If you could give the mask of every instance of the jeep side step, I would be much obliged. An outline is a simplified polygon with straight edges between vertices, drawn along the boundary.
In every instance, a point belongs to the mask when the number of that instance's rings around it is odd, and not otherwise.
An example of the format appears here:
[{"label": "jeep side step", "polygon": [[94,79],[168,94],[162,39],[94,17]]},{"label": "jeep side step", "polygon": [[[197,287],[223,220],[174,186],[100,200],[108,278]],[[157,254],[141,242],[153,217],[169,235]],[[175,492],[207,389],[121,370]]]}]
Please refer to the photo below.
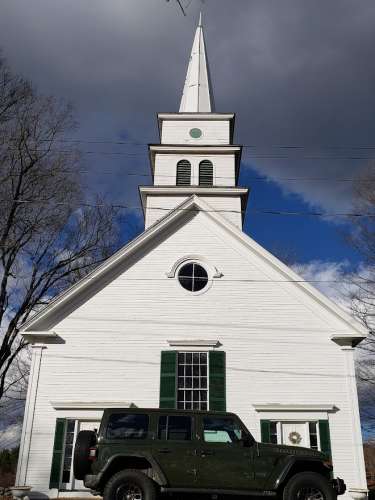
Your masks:
[{"label": "jeep side step", "polygon": [[258,496],[263,496],[272,497],[276,496],[276,492],[274,491],[236,490],[214,489],[190,488],[175,488],[161,487],[160,490],[163,493],[195,493],[217,495],[221,495]]}]

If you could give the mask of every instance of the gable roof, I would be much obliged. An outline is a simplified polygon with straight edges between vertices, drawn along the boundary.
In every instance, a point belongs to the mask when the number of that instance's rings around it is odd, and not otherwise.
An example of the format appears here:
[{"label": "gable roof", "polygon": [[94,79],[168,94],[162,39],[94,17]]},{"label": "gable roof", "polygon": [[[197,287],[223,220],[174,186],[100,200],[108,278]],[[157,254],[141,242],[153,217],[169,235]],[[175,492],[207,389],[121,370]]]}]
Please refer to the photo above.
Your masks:
[{"label": "gable roof", "polygon": [[204,211],[207,217],[215,222],[242,244],[254,253],[284,277],[286,281],[293,281],[296,287],[301,289],[323,307],[335,316],[345,322],[355,333],[352,337],[365,338],[368,332],[365,327],[318,290],[305,281],[291,269],[257,243],[220,214],[214,211],[211,206],[196,195],[192,195],[161,219],[115,253],[85,277],[54,299],[44,308],[33,316],[21,326],[21,333],[43,331],[43,323],[48,320],[53,323],[53,318],[64,318],[69,312],[64,317],[64,311],[90,294],[101,283],[105,282],[114,270],[147,244],[151,242],[154,237],[159,236],[176,222],[184,218],[187,220],[200,211]]}]

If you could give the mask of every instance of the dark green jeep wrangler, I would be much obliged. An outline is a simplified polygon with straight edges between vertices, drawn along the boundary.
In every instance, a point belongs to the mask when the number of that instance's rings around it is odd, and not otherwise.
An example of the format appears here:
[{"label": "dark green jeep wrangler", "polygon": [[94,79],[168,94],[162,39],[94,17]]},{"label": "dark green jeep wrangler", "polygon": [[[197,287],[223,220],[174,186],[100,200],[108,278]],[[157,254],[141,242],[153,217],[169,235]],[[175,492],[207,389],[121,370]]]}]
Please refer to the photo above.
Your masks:
[{"label": "dark green jeep wrangler", "polygon": [[83,479],[85,484],[93,493],[103,495],[104,500],[154,500],[158,493],[196,493],[214,496],[228,494],[234,496],[240,495],[277,497],[286,500],[334,500],[336,496],[345,492],[345,485],[342,479],[332,479],[332,467],[321,452],[305,448],[257,443],[236,414],[229,413],[128,408],[126,409],[105,409],[98,434],[92,431],[82,431],[78,434],[74,455],[74,474],[77,479]]}]

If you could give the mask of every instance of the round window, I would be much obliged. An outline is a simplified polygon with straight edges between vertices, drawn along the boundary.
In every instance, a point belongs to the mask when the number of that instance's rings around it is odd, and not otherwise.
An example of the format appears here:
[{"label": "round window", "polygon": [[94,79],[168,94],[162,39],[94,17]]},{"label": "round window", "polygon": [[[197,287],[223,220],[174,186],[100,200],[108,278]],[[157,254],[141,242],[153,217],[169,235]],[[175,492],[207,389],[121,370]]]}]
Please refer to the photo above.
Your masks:
[{"label": "round window", "polygon": [[182,266],[178,274],[178,278],[179,282],[183,288],[192,292],[196,292],[201,290],[207,286],[208,280],[208,275],[206,270],[200,265],[196,263],[188,263]]},{"label": "round window", "polygon": [[202,136],[202,132],[201,129],[197,128],[192,128],[189,132],[190,136],[193,138],[197,139],[201,137]]}]

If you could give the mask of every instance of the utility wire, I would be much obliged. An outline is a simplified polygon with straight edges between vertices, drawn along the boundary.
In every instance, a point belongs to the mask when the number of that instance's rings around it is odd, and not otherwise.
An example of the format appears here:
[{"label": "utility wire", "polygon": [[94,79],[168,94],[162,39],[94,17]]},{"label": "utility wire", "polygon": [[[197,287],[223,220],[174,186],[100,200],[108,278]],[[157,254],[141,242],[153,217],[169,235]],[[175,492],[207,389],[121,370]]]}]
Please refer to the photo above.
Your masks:
[{"label": "utility wire", "polygon": [[[375,217],[375,213],[362,213],[356,212],[342,213],[338,212],[334,213],[316,212],[287,211],[268,209],[256,209],[256,208],[245,210],[211,209],[185,208],[147,207],[147,210],[155,210],[172,212],[173,211],[216,213],[243,213],[250,212],[262,214],[290,216],[298,216],[333,217],[340,217],[359,218],[357,217],[371,218]],[[65,202],[53,202],[49,203],[48,200],[34,200],[12,199],[10,200],[0,200],[0,203],[6,204],[10,201],[22,204],[42,204],[60,206],[72,206],[72,204]],[[131,210],[135,209],[139,210],[143,210],[143,207],[118,204],[110,204],[80,203],[79,206],[92,207],[111,207],[117,209],[122,209]]]},{"label": "utility wire", "polygon": [[[322,150],[322,149],[345,150],[364,150],[375,149],[375,144],[365,145],[330,145],[316,146],[298,145],[272,144],[266,145],[242,144],[242,148],[267,149],[271,148],[274,149],[301,149],[310,150],[317,149]],[[129,145],[132,146],[147,146],[151,143],[132,141],[111,140],[104,138],[93,138],[79,139],[68,138],[64,139],[55,139],[52,141],[48,139],[42,140],[40,142],[51,142],[74,143],[97,144]],[[234,144],[222,144],[215,144],[212,146],[230,146]],[[196,144],[188,143],[177,145],[178,146],[183,146],[185,145],[192,146]]]},{"label": "utility wire", "polygon": [[[363,179],[353,178],[323,177],[310,178],[298,177],[284,177],[262,176],[252,177],[246,179],[247,181],[256,182],[270,182],[274,181],[299,182],[346,182],[350,183],[363,182]],[[151,173],[135,172],[124,172],[109,170],[110,169],[103,170],[77,169],[65,169],[60,172],[63,173],[75,173],[90,174],[94,173],[97,175],[114,175],[134,177],[146,177],[148,178],[153,177]],[[167,178],[175,180],[176,176],[175,174],[168,175],[164,174],[158,174],[154,176],[160,178]],[[214,179],[234,179],[234,176],[218,176],[214,175]],[[18,177],[19,174],[10,172],[9,177]],[[375,181],[375,177],[366,177],[366,181]],[[209,186],[212,187],[238,187],[236,186]],[[162,185],[157,187],[163,187]]]},{"label": "utility wire", "polygon": [[[293,157],[289,155],[248,154],[245,158],[252,159],[290,159],[298,161],[302,160],[306,160],[310,161],[315,160],[350,161],[366,161],[375,160],[375,156],[327,156],[317,155]],[[116,156],[135,157],[139,158],[142,156],[146,157],[149,153],[147,151],[140,153],[132,153],[120,151],[116,152],[112,151],[98,151],[90,150],[84,151],[47,149],[38,149],[28,148],[30,153],[41,153],[77,154],[111,156]],[[7,149],[16,153],[20,150],[16,148],[9,148]],[[201,154],[197,156],[205,157],[206,156]]]}]

